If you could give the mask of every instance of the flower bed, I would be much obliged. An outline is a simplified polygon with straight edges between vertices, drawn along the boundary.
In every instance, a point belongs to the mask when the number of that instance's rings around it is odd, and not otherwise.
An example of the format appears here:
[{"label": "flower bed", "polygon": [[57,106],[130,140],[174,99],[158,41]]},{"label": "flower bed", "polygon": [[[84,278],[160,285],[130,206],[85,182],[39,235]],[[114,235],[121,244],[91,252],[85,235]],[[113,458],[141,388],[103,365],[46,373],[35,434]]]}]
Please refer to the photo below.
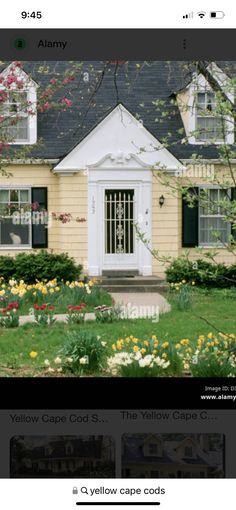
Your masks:
[{"label": "flower bed", "polygon": [[178,342],[159,341],[156,336],[142,340],[132,335],[118,340],[111,345],[94,332],[83,329],[75,331],[68,332],[65,338],[64,346],[54,354],[51,359],[44,359],[42,354],[35,351],[28,352],[33,363],[40,356],[41,362],[49,373],[70,373],[76,376],[86,374],[94,376],[131,377],[163,377],[168,376],[227,377],[236,376],[236,336],[232,334],[227,335],[222,333],[215,335],[211,332],[206,335],[200,335],[194,343],[185,337]]},{"label": "flower bed", "polygon": [[161,342],[153,335],[151,339],[141,340],[132,336],[121,339],[112,345],[113,355],[109,357],[107,361],[109,369],[112,375],[133,376],[162,376],[169,375],[173,376],[178,375],[190,375],[200,377],[225,377],[236,376],[236,336],[233,334],[225,334],[220,332],[215,336],[211,331],[207,336],[201,335],[198,337],[196,342],[192,342],[188,339],[181,339],[178,343]]},{"label": "flower bed", "polygon": [[12,279],[6,282],[0,277],[0,310],[8,307],[13,300],[17,300],[17,304],[21,315],[29,314],[29,308],[36,310],[35,305],[41,306],[46,304],[48,306],[54,306],[54,313],[69,313],[73,310],[75,312],[79,310],[74,307],[87,306],[86,311],[91,311],[99,305],[105,302],[106,306],[112,304],[112,297],[98,285],[94,278],[87,282],[75,281],[58,282],[56,278],[49,281],[38,281],[33,284],[26,284],[23,280],[19,281]]},{"label": "flower bed", "polygon": [[18,313],[19,306],[18,302],[11,302],[4,308],[0,308],[0,326],[8,328],[17,327],[19,324],[19,311]]}]

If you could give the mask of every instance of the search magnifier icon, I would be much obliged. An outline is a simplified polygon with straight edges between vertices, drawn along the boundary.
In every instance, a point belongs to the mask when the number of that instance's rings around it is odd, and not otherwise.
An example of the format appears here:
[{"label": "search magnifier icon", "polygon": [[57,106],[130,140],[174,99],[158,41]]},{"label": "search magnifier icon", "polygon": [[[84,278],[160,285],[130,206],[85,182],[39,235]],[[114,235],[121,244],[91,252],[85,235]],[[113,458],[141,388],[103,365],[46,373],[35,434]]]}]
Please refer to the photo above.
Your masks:
[{"label": "search magnifier icon", "polygon": [[86,494],[89,495],[88,492],[87,487],[81,487],[80,491],[82,494]]}]

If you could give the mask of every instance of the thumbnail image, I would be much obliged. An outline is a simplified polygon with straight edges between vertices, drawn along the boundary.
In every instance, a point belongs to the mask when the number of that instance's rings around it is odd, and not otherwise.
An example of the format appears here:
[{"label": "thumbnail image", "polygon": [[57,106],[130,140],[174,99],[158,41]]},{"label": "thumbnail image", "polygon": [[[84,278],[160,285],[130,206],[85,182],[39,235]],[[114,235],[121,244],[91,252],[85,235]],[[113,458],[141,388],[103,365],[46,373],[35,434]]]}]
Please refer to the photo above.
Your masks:
[{"label": "thumbnail image", "polygon": [[122,436],[122,478],[222,478],[225,476],[224,467],[224,457],[225,451],[224,440],[224,436],[220,434],[172,434],[126,434]]},{"label": "thumbnail image", "polygon": [[[110,61],[0,61],[0,376],[14,377],[236,377],[236,303],[235,299],[236,269],[236,185],[235,92],[236,62],[230,61]],[[51,341],[46,343],[41,326],[50,330]]]},{"label": "thumbnail image", "polygon": [[109,436],[97,436],[15,436],[11,439],[10,448],[10,478],[111,478],[115,476],[115,446],[113,438]]}]

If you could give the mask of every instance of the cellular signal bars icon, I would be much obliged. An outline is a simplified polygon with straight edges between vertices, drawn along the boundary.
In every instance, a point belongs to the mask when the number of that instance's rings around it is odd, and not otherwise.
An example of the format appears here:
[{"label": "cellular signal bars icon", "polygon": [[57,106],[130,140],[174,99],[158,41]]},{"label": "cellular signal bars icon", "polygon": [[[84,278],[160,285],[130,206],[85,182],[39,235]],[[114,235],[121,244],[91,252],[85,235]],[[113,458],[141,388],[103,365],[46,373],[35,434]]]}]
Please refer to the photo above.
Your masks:
[{"label": "cellular signal bars icon", "polygon": [[183,19],[188,19],[193,18],[193,11],[187,14],[183,15]]}]

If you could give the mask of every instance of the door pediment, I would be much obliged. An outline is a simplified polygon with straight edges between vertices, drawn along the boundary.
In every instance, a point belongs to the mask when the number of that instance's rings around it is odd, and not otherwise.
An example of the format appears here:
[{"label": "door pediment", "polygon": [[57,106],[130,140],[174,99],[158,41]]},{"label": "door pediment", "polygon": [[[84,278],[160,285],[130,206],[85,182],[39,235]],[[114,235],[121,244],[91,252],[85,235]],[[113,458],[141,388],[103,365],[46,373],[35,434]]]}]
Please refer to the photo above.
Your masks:
[{"label": "door pediment", "polygon": [[62,174],[77,172],[81,170],[96,168],[128,168],[139,169],[143,168],[161,169],[169,171],[174,171],[183,169],[182,164],[146,129],[144,125],[131,114],[122,104],[118,104],[71,152],[54,168],[54,173]]},{"label": "door pediment", "polygon": [[130,153],[126,153],[122,151],[119,151],[107,154],[99,161],[91,165],[87,165],[89,169],[94,169],[96,168],[101,169],[112,168],[110,167],[119,168],[139,168],[143,169],[144,168],[148,168],[148,165],[141,160],[137,155]]}]

